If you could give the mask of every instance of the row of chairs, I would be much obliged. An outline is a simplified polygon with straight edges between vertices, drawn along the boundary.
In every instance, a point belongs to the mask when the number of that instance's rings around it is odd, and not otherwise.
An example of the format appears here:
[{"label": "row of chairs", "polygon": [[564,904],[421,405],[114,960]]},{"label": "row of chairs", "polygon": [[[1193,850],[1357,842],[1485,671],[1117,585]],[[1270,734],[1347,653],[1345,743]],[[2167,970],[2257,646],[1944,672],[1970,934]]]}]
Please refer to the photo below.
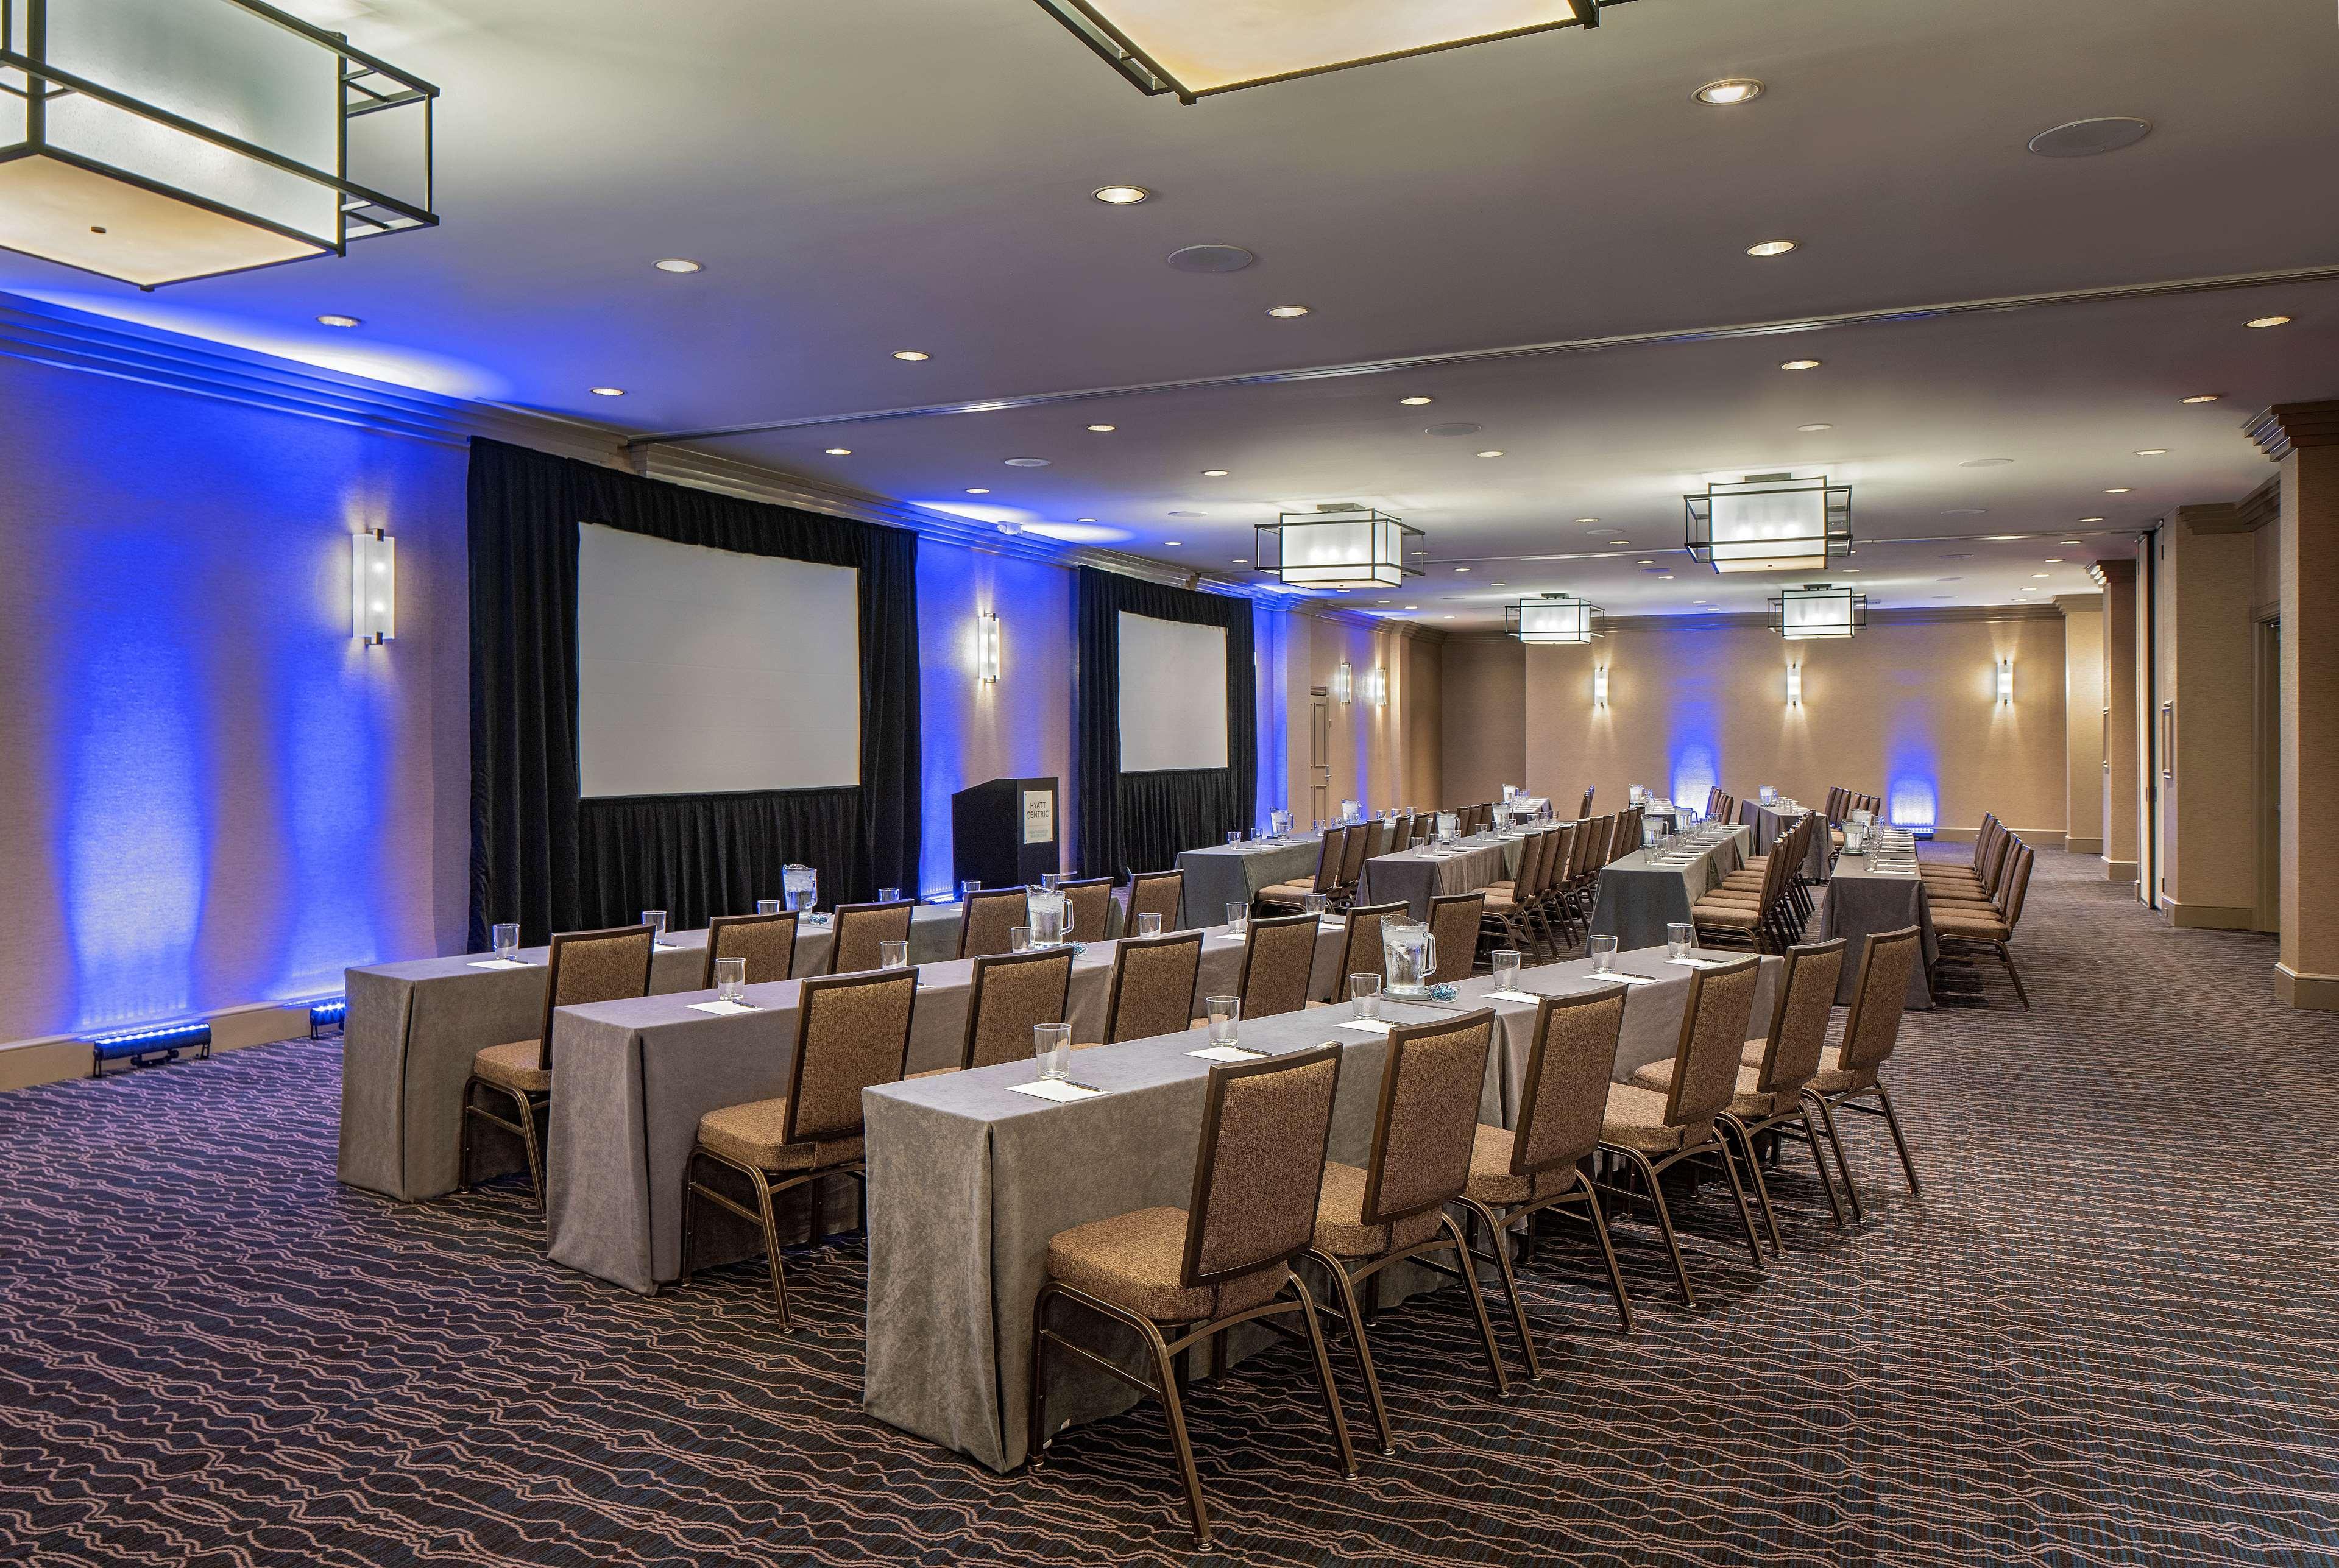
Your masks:
[{"label": "row of chairs", "polygon": [[1693,919],[1701,945],[1782,952],[1801,941],[1816,905],[1804,870],[1812,836],[1821,830],[1824,819],[1807,812],[1775,842],[1768,854],[1751,857],[1742,869],[1732,873],[1693,905]]},{"label": "row of chairs", "polygon": [[1735,823],[1739,816],[1740,809],[1738,798],[1716,786],[1710,786],[1703,814],[1708,818],[1727,823]]},{"label": "row of chairs", "polygon": [[2010,945],[2021,916],[2036,852],[1992,814],[1987,815],[1977,836],[1973,864],[1969,867],[1928,865],[1920,868],[1939,949],[1934,974],[1945,969],[1976,970],[1990,962],[2004,970],[2024,1010],[2030,1009],[2026,989],[2012,955]]},{"label": "row of chairs", "polygon": [[1485,938],[1495,945],[1513,947],[1523,952],[1556,958],[1583,941],[1594,908],[1600,869],[1640,847],[1643,830],[1640,808],[1562,824],[1523,838],[1519,870],[1514,878],[1491,883],[1485,889]]},{"label": "row of chairs", "polygon": [[[1920,953],[1916,927],[1870,939],[1841,1041],[1826,1043],[1846,946],[1841,940],[1791,950],[1765,1035],[1750,1038],[1760,959],[1752,956],[1693,976],[1675,1056],[1621,1085],[1612,1081],[1627,993],[1622,985],[1542,1001],[1535,1017],[1515,1127],[1480,1124],[1478,1101],[1499,1022],[1488,1010],[1391,1031],[1380,1070],[1377,1115],[1363,1166],[1326,1158],[1345,1051],[1339,1043],[1211,1069],[1189,1206],[1150,1208],[1081,1225],[1051,1237],[1034,1310],[1026,1441],[1036,1467],[1054,1435],[1047,1404],[1051,1361],[1062,1357],[1118,1380],[1162,1404],[1198,1544],[1209,1546],[1212,1531],[1181,1404],[1188,1353],[1208,1347],[1213,1370],[1224,1370],[1226,1333],[1254,1322],[1309,1346],[1340,1472],[1354,1480],[1357,1459],[1324,1332],[1347,1333],[1380,1451],[1393,1454],[1392,1428],[1370,1335],[1393,1331],[1359,1304],[1384,1271],[1404,1263],[1462,1284],[1498,1396],[1512,1389],[1482,1285],[1490,1268],[1531,1380],[1545,1372],[1516,1284],[1536,1219],[1554,1211],[1584,1219],[1596,1241],[1623,1332],[1638,1326],[1610,1238],[1611,1204],[1650,1206],[1686,1305],[1696,1301],[1661,1178],[1667,1168],[1691,1161],[1729,1182],[1756,1267],[1766,1265],[1746,1191],[1751,1182],[1775,1257],[1784,1250],[1757,1142],[1787,1133],[1809,1146],[1837,1225],[1845,1223],[1821,1140],[1832,1150],[1857,1220],[1864,1215],[1832,1112],[1871,1099],[1890,1122],[1913,1192],[1918,1177],[1878,1072],[1898,1040],[1902,994]],[[1066,1320],[1073,1312],[1130,1330],[1148,1352],[1142,1371],[1100,1352]]]}]

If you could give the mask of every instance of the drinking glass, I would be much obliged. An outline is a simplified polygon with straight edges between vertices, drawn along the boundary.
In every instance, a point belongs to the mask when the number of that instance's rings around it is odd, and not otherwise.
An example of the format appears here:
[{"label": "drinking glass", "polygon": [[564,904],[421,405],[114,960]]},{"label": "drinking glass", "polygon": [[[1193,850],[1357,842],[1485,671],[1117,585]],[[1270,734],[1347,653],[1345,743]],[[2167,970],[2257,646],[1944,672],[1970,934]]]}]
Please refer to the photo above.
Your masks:
[{"label": "drinking glass", "polygon": [[1136,916],[1136,933],[1140,939],[1160,935],[1162,916],[1157,912],[1145,912]]},{"label": "drinking glass", "polygon": [[900,902],[902,893],[898,887],[882,887],[878,890],[877,901],[882,903],[891,903]]},{"label": "drinking glass", "polygon": [[982,891],[982,885],[980,880],[970,879],[960,883],[960,894],[962,901]]},{"label": "drinking glass", "polygon": [[745,981],[745,959],[742,957],[720,957],[716,962],[716,978],[718,999],[726,1001],[739,1001],[743,1000]]},{"label": "drinking glass", "polygon": [[643,910],[640,916],[640,923],[649,926],[653,932],[654,943],[663,946],[666,931],[666,912],[663,910]]},{"label": "drinking glass", "polygon": [[1028,926],[1014,926],[1010,929],[1010,952],[1021,953],[1031,950],[1032,929]]},{"label": "drinking glass", "polygon": [[1325,894],[1312,892],[1303,895],[1303,911],[1321,918],[1327,911],[1327,898]]},{"label": "drinking glass", "polygon": [[1347,976],[1354,1019],[1366,1021],[1377,1021],[1381,1012],[1383,980],[1378,973],[1359,973]]},{"label": "drinking glass", "polygon": [[1041,888],[1051,891],[1056,889],[1062,879],[1061,873],[1050,872],[1042,874]]},{"label": "drinking glass", "polygon": [[1034,1024],[1034,1045],[1040,1080],[1068,1080],[1071,1070],[1071,1028],[1067,1022]]},{"label": "drinking glass", "polygon": [[1694,926],[1691,923],[1673,922],[1666,926],[1668,956],[1673,959],[1682,959],[1689,956],[1694,945]]},{"label": "drinking glass", "polygon": [[516,923],[498,923],[492,927],[492,942],[495,957],[508,962],[517,962],[516,954],[519,942],[519,926]]},{"label": "drinking glass", "polygon": [[1206,1005],[1210,1042],[1215,1045],[1232,1045],[1238,1043],[1240,1001],[1238,996],[1226,995],[1207,997]]},{"label": "drinking glass", "polygon": [[880,968],[889,970],[903,968],[908,965],[908,943],[906,940],[880,941]]},{"label": "drinking glass", "polygon": [[1490,954],[1493,977],[1498,991],[1514,991],[1517,989],[1517,977],[1521,962],[1521,953],[1515,950],[1497,949]]},{"label": "drinking glass", "polygon": [[757,915],[770,915],[783,912],[785,908],[784,901],[777,899],[757,899],[755,907]]},{"label": "drinking glass", "polygon": [[1247,902],[1230,902],[1226,905],[1228,932],[1231,936],[1241,937],[1246,935],[1249,910]]},{"label": "drinking glass", "polygon": [[1608,973],[1614,971],[1618,939],[1613,935],[1592,935],[1588,942],[1588,950],[1595,973]]},{"label": "drinking glass", "polygon": [[1229,845],[1238,845],[1243,841],[1243,833],[1239,830],[1229,830],[1226,841]]}]

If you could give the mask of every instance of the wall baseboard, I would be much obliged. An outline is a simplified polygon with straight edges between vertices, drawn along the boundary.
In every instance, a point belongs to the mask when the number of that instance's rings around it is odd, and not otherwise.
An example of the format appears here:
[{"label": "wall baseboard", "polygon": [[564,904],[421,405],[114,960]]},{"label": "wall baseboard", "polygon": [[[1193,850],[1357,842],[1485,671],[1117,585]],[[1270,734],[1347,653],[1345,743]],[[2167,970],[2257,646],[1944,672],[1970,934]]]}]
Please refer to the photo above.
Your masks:
[{"label": "wall baseboard", "polygon": [[2279,962],[2275,966],[2277,996],[2285,1004],[2300,1010],[2339,1011],[2339,975],[2300,972]]},{"label": "wall baseboard", "polygon": [[[2065,847],[2065,835],[2063,830],[2017,827],[2010,829],[2015,835],[2036,848]],[[1979,838],[1979,829],[1956,829],[1936,828],[1932,842],[1940,843],[1971,843]]]},{"label": "wall baseboard", "polygon": [[2105,862],[2107,881],[2135,883],[2138,874],[2138,863],[2132,860],[2119,860],[2107,858]]},{"label": "wall baseboard", "polygon": [[[0,1091],[88,1078],[91,1062],[90,1048],[80,1036],[53,1036],[0,1044]],[[256,1003],[195,1016],[212,1025],[212,1052],[216,1053],[308,1036],[310,1001],[292,1003]],[[116,1074],[133,1070],[115,1069]]]},{"label": "wall baseboard", "polygon": [[2103,841],[2098,838],[2075,838],[2066,835],[2065,845],[2066,851],[2071,854],[2099,857],[2103,850]]},{"label": "wall baseboard", "polygon": [[2169,899],[2166,902],[2166,912],[2171,924],[2178,928],[2249,931],[2255,927],[2256,912],[2254,907],[2223,906]]}]

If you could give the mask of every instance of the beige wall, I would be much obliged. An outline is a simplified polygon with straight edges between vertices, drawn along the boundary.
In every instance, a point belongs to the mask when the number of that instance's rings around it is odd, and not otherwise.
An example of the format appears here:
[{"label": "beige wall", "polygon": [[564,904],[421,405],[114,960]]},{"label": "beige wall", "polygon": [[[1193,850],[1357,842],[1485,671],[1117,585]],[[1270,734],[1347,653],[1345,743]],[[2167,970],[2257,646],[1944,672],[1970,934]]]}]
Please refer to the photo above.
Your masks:
[{"label": "beige wall", "polygon": [[1525,664],[1521,645],[1510,637],[1477,636],[1451,638],[1445,645],[1444,719],[1440,738],[1446,805],[1499,800],[1502,784],[1525,784]]},{"label": "beige wall", "polygon": [[2066,847],[2075,853],[2100,854],[2103,847],[2103,782],[2105,746],[2102,606],[2100,596],[2068,596],[2057,599],[2065,619],[2066,813]]},{"label": "beige wall", "polygon": [[[1318,815],[1337,815],[1341,800],[1356,798],[1376,812],[1397,805],[1429,807],[1439,804],[1439,718],[1443,681],[1441,645],[1435,639],[1295,612],[1288,616],[1284,641],[1288,807],[1303,825]],[[1322,810],[1314,802],[1311,725],[1318,687],[1326,692],[1328,776]],[[1353,700],[1344,705],[1331,695],[1335,667],[1345,659],[1352,668]],[[1387,670],[1388,701],[1384,706],[1367,698],[1368,673],[1377,666]]]},{"label": "beige wall", "polygon": [[[1672,618],[1618,621],[1608,637],[1587,647],[1513,647],[1524,676],[1515,718],[1491,703],[1450,703],[1444,750],[1449,757],[1501,754],[1508,729],[1524,734],[1526,786],[1572,805],[1586,786],[1596,786],[1599,804],[1623,799],[1630,784],[1683,793],[1701,805],[1709,779],[1744,797],[1766,783],[1814,804],[1835,784],[1880,793],[1907,818],[1930,808],[1942,833],[1971,834],[1987,810],[2040,842],[2059,843],[2067,812],[2064,628],[2060,616],[2049,611],[1999,620],[1929,615],[1902,621],[1881,618],[1851,640],[1787,645],[1762,625]],[[1994,667],[2001,654],[2016,659],[2015,703],[2001,708],[1994,699]],[[1452,664],[1491,681],[1502,651],[1487,646]],[[1803,661],[1803,706],[1790,711],[1783,699],[1789,657]],[[1609,707],[1592,707],[1594,663],[1610,668]]]},{"label": "beige wall", "polygon": [[2258,553],[2255,537],[2241,528],[2232,506],[2184,507],[2164,529],[2159,586],[2164,610],[2156,638],[2160,699],[2174,703],[2175,766],[2162,777],[2162,902],[2175,924],[2248,930],[2254,922],[2258,889],[2253,759],[2255,730],[2254,628],[2251,611],[2257,586]]}]

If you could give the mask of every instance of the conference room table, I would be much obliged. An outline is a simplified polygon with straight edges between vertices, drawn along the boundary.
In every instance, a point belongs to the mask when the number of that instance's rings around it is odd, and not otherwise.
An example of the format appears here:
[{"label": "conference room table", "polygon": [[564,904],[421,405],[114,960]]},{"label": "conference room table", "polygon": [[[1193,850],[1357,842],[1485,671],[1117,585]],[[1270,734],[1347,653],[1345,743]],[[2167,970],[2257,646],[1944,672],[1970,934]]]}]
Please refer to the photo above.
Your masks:
[{"label": "conference room table", "polygon": [[1922,961],[1910,973],[1904,1006],[1912,1010],[1929,1010],[1935,1003],[1929,986],[1929,971],[1939,952],[1924,882],[1920,873],[1872,870],[1864,857],[1848,852],[1837,861],[1832,876],[1820,900],[1813,924],[1812,940],[1846,938],[1845,960],[1836,1001],[1848,1005],[1856,992],[1863,949],[1870,935],[1919,926]]},{"label": "conference room table", "polygon": [[[1751,800],[1741,803],[1740,822],[1753,833],[1752,854],[1767,854],[1779,838],[1800,819],[1806,807],[1784,812]],[[1802,868],[1806,880],[1813,883],[1824,883],[1829,878],[1832,843],[1827,832],[1815,832],[1811,836]]]},{"label": "conference room table", "polygon": [[1357,900],[1362,904],[1406,902],[1415,920],[1426,919],[1431,897],[1469,892],[1515,874],[1520,853],[1520,835],[1507,835],[1492,841],[1469,841],[1450,851],[1426,847],[1372,857],[1364,862]]},{"label": "conference room table", "polygon": [[1649,850],[1637,850],[1601,868],[1590,933],[1617,937],[1620,950],[1664,945],[1668,923],[1692,923],[1693,904],[1744,864],[1751,829],[1739,825],[1688,860],[1660,863]]},{"label": "conference room table", "polygon": [[[472,953],[350,968],[346,973],[342,1103],[337,1175],[341,1182],[405,1201],[427,1201],[459,1186],[463,1091],[479,1050],[538,1036],[544,1021],[546,946],[520,950],[518,964],[501,965],[489,953]],[[654,995],[696,990],[705,982],[705,932],[669,932],[653,956],[649,989]],[[957,951],[961,908],[957,903],[923,904],[912,913],[911,956],[913,963],[952,958]],[[524,1164],[518,1139],[482,1126],[475,1149],[475,1179],[518,1170]],[[824,923],[800,926],[793,967],[795,975],[817,974],[826,968],[834,935]]]},{"label": "conference room table", "polygon": [[[1189,1204],[1208,1073],[1206,1029],[1083,1050],[1074,1060],[1073,1079],[1104,1092],[1058,1104],[1015,1090],[1036,1078],[1033,1063],[1021,1062],[885,1086],[864,1093],[869,1201],[869,1270],[864,1405],[875,1417],[1008,1473],[1025,1460],[1032,1309],[1050,1238],[1065,1228],[1150,1207]],[[1345,1047],[1328,1155],[1354,1165],[1367,1160],[1387,1050],[1385,1035],[1354,1029],[1346,1005],[1244,1021],[1242,1043],[1282,1052],[1335,1040]],[[1669,962],[1662,949],[1619,954],[1618,969],[1647,979],[1598,981],[1587,960],[1524,970],[1518,980],[1530,992],[1556,994],[1629,983],[1614,1079],[1675,1053],[1693,968]],[[1387,1001],[1384,1017],[1397,1025],[1434,1021],[1484,1005],[1500,1020],[1481,1104],[1481,1121],[1506,1125],[1515,1113],[1537,1002],[1493,999],[1494,981],[1483,976],[1462,982],[1450,1006]],[[1135,1403],[1128,1389],[1061,1356],[1051,1363],[1050,1408],[1059,1417],[1085,1421],[1115,1414]],[[1135,1356],[1134,1341],[1063,1315],[1056,1326],[1107,1355]],[[1765,957],[1752,1019],[1767,1020],[1781,961]],[[1437,1284],[1437,1276],[1416,1272],[1394,1282],[1387,1299]],[[1267,1339],[1256,1334],[1229,1346],[1239,1356]]]},{"label": "conference room table", "polygon": [[[747,1011],[722,1011],[713,991],[695,990],[558,1010],[553,1040],[554,1095],[547,1150],[548,1251],[554,1261],[645,1294],[679,1277],[681,1186],[700,1119],[709,1110],[787,1094],[802,981],[792,980],[746,987]],[[957,1067],[972,988],[972,960],[920,963],[906,1069],[912,1074]],[[1075,956],[1067,1011],[1076,1042],[1102,1039],[1117,941],[1086,943]],[[1236,991],[1246,942],[1218,927],[1206,930],[1190,1017],[1201,1015],[1205,997]],[[697,1262],[711,1267],[762,1250],[755,1228],[708,1205],[699,1215]],[[1346,940],[1345,923],[1327,920],[1319,927],[1309,994],[1319,1001],[1336,995]],[[841,1177],[823,1185],[824,1228],[849,1228],[854,1223],[854,1186]],[[783,1220],[807,1228],[805,1211],[797,1204]]]},{"label": "conference room table", "polygon": [[1279,841],[1257,840],[1181,851],[1175,867],[1184,873],[1183,895],[1186,923],[1222,922],[1229,903],[1251,904],[1262,888],[1288,882],[1312,881],[1318,869],[1320,838],[1312,834]]}]

